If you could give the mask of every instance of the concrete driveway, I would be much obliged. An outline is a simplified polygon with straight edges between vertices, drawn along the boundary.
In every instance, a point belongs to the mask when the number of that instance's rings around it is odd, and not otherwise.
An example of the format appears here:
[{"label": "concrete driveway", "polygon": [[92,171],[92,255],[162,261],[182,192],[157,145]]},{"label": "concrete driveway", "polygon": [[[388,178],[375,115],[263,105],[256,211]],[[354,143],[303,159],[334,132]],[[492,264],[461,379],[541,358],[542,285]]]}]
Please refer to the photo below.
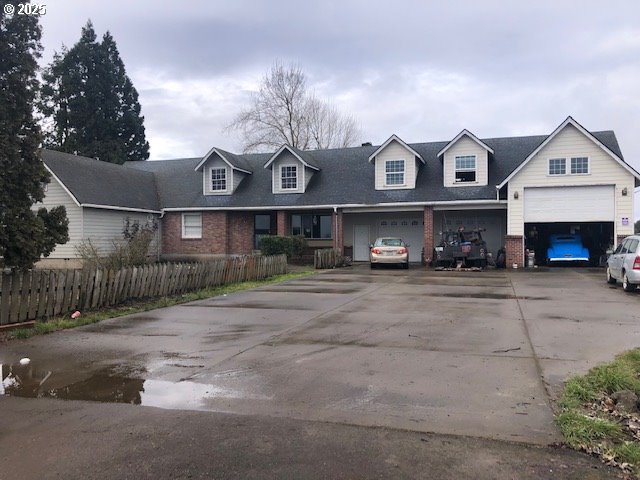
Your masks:
[{"label": "concrete driveway", "polygon": [[22,377],[32,377],[31,386],[24,394],[130,403],[169,408],[257,415],[470,436],[545,445],[562,440],[553,422],[552,401],[566,375],[587,371],[593,364],[611,359],[616,353],[639,345],[640,294],[628,294],[607,285],[601,270],[497,271],[471,273],[384,269],[373,271],[361,265],[266,287],[102,322],[94,325],[9,344],[0,350],[0,364],[12,364],[25,355],[34,360]]}]

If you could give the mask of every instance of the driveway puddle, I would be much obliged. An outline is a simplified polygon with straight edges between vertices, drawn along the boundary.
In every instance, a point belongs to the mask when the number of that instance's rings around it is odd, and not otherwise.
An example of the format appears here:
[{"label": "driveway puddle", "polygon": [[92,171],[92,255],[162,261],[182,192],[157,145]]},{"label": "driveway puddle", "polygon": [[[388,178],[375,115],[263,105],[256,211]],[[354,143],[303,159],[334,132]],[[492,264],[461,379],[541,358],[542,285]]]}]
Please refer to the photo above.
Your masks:
[{"label": "driveway puddle", "polygon": [[185,380],[176,382],[143,378],[147,370],[121,367],[110,367],[93,373],[87,378],[72,381],[68,384],[60,385],[61,373],[58,377],[50,371],[40,369],[32,364],[24,366],[18,364],[10,365],[0,365],[2,381],[0,385],[0,395],[6,395],[30,398],[54,398],[66,400],[78,400],[114,403],[125,403],[171,409],[200,410],[205,409],[207,399],[225,398],[230,399],[257,398],[237,390],[214,385]]}]

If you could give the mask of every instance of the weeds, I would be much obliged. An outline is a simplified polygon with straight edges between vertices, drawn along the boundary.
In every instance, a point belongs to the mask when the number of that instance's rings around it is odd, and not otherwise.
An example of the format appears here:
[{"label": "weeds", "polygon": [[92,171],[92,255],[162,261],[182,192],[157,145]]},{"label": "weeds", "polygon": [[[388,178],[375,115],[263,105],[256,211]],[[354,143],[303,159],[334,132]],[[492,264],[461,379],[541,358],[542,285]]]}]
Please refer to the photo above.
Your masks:
[{"label": "weeds", "polygon": [[565,384],[563,393],[558,403],[560,411],[555,419],[569,447],[599,455],[605,462],[620,466],[627,470],[633,470],[636,475],[640,472],[640,437],[638,425],[640,421],[637,413],[627,413],[618,409],[610,396],[621,390],[631,390],[640,396],[640,348],[621,354],[612,362],[592,368],[586,375],[571,378]]}]

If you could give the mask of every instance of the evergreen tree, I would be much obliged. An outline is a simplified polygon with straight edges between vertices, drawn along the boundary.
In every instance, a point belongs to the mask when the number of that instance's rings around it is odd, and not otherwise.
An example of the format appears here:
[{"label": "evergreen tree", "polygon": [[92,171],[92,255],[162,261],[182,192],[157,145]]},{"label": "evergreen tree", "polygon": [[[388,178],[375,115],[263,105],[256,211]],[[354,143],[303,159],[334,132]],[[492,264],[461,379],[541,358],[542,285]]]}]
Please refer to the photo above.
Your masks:
[{"label": "evergreen tree", "polygon": [[29,268],[43,255],[49,255],[56,244],[68,242],[68,222],[64,207],[57,207],[48,211],[42,207],[37,213],[32,210],[33,203],[42,200],[44,196],[43,184],[50,179],[38,153],[42,135],[33,114],[33,105],[39,86],[36,76],[37,62],[41,49],[41,29],[36,15],[6,15],[4,8],[8,2],[0,0],[0,226],[0,256],[5,267]]},{"label": "evergreen tree", "polygon": [[61,53],[55,55],[53,61],[43,74],[44,83],[40,105],[48,126],[46,145],[57,150],[83,155],[118,164],[128,160],[146,160],[149,156],[149,145],[146,139],[138,94],[126,72],[114,39],[108,31],[99,43],[90,20],[82,30],[80,40],[70,49],[63,48]]}]

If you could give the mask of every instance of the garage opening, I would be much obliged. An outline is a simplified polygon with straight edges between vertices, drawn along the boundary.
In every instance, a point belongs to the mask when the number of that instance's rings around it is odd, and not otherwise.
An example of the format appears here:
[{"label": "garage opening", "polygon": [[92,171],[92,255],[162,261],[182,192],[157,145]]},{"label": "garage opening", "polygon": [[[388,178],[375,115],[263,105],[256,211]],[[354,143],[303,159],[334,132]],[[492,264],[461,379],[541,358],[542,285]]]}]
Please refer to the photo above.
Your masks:
[{"label": "garage opening", "polygon": [[584,222],[580,223],[566,222],[555,222],[553,223],[525,223],[525,248],[534,251],[537,265],[547,265],[547,251],[550,245],[550,236],[556,234],[577,234],[581,236],[583,246],[589,250],[589,261],[582,264],[596,266],[604,264],[602,259],[606,259],[606,250],[612,248],[614,241],[614,222]]}]

